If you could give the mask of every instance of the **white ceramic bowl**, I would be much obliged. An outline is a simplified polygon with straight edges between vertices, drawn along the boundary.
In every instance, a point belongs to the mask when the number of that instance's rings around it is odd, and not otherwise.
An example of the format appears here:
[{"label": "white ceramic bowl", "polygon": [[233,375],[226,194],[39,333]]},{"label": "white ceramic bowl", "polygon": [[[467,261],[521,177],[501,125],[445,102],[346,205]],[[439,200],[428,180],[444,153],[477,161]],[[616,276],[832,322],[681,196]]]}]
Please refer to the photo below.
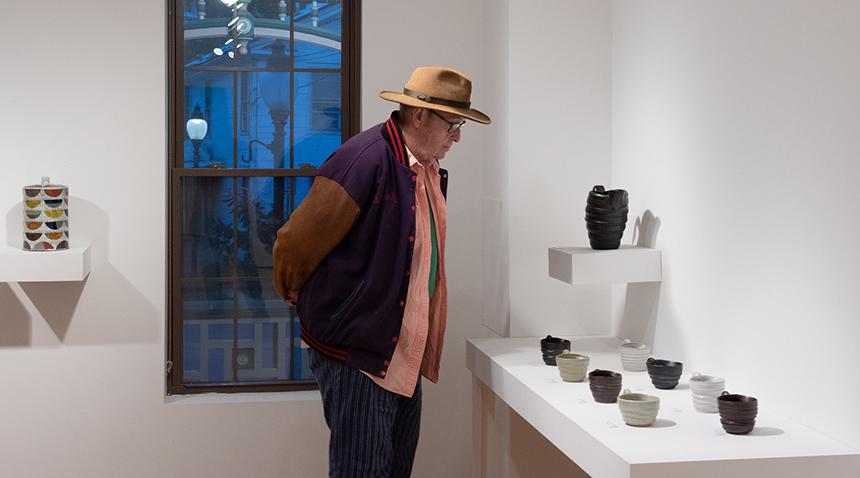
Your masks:
[{"label": "white ceramic bowl", "polygon": [[624,343],[619,346],[619,351],[621,356],[622,370],[637,372],[646,371],[646,361],[650,355],[651,351],[649,346],[643,343],[633,342],[625,339]]},{"label": "white ceramic bowl", "polygon": [[702,374],[697,372],[690,378],[689,382],[692,394],[694,407],[697,412],[704,413],[717,413],[717,398],[725,389],[725,381],[723,378]]}]

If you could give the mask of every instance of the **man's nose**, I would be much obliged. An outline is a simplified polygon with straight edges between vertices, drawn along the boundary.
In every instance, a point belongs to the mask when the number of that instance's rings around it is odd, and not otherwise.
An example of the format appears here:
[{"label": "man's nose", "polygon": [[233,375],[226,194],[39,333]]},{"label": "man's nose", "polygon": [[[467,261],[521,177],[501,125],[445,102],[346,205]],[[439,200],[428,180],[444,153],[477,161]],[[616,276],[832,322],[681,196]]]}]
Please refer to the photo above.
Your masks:
[{"label": "man's nose", "polygon": [[452,136],[452,140],[455,142],[459,142],[461,135],[461,129],[457,129],[453,134]]}]

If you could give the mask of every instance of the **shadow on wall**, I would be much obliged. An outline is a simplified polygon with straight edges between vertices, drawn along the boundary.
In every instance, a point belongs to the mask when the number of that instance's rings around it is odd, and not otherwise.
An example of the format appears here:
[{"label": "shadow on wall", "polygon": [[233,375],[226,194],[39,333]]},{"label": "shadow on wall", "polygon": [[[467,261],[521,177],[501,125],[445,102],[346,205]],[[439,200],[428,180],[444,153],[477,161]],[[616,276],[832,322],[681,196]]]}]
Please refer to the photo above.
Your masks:
[{"label": "shadow on wall", "polygon": [[[93,203],[78,197],[71,197],[69,210],[70,238],[72,243],[89,242],[91,249],[91,272],[85,280],[80,282],[24,282],[16,284],[0,284],[0,307],[3,318],[0,322],[0,347],[56,345],[134,343],[154,342],[159,339],[159,328],[162,322],[159,310],[109,262],[109,219],[105,211]],[[7,212],[7,244],[21,248],[23,206],[19,203]],[[132,243],[141,239],[134,234],[124,236]],[[51,329],[35,326],[34,321],[42,320]],[[32,252],[36,254],[52,254],[52,252]],[[18,286],[21,292],[14,293]]]},{"label": "shadow on wall", "polygon": [[[624,310],[618,330],[618,337],[653,345],[661,286],[662,282],[642,282],[627,284]],[[641,217],[637,217],[634,227],[633,242],[636,246],[655,248],[657,234],[661,224],[660,219],[649,210],[645,210]]]},{"label": "shadow on wall", "polygon": [[13,289],[11,284],[0,283],[0,316],[0,348],[7,347],[17,347],[30,345],[31,329],[30,315],[24,306],[20,302]]}]

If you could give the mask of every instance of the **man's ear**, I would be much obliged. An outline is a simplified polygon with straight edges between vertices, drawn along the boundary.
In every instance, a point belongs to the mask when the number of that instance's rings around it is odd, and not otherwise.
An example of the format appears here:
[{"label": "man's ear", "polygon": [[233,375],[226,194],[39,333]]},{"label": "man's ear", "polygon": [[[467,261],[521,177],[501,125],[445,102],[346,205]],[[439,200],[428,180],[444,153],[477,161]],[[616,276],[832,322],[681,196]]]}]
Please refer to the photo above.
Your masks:
[{"label": "man's ear", "polygon": [[416,123],[419,124],[426,118],[426,113],[427,113],[426,109],[422,108],[415,108],[413,113],[413,117]]}]

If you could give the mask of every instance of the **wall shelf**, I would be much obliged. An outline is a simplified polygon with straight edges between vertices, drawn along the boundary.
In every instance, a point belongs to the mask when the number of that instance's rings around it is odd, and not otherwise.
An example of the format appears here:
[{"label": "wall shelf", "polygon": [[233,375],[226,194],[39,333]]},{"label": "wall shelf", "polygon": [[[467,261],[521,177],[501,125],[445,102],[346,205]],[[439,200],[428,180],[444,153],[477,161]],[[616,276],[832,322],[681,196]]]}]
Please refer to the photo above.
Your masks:
[{"label": "wall shelf", "polygon": [[72,244],[68,250],[54,251],[28,251],[9,246],[0,246],[0,282],[44,282],[81,281],[85,279],[90,272],[91,262],[89,244]]},{"label": "wall shelf", "polygon": [[599,284],[645,282],[661,282],[661,250],[631,245],[622,245],[618,250],[594,250],[587,246],[577,247],[550,247],[548,252],[549,276],[571,284]]},{"label": "wall shelf", "polygon": [[[749,435],[729,435],[723,431],[718,415],[694,412],[686,373],[677,389],[660,391],[653,387],[646,372],[623,372],[623,387],[657,396],[661,401],[657,424],[651,427],[641,428],[624,425],[617,404],[594,403],[587,380],[578,384],[563,382],[556,367],[545,366],[541,359],[539,337],[529,338],[472,339],[467,341],[467,366],[474,375],[569,458],[594,478],[710,477],[737,476],[856,478],[860,465],[860,453],[820,433],[786,418],[769,414],[776,404],[762,403],[755,430]],[[590,356],[589,369],[622,370],[617,348],[621,341],[613,337],[566,337],[571,339],[573,351]]]}]

